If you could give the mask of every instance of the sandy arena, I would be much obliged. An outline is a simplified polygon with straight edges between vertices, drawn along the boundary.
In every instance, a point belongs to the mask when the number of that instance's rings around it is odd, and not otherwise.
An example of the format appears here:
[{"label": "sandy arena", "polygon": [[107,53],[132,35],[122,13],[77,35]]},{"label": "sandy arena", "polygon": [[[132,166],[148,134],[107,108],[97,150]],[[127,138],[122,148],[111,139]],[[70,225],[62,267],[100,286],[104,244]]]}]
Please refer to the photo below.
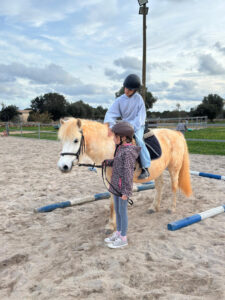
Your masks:
[{"label": "sandy arena", "polygon": [[[133,195],[134,205],[128,209],[129,221],[128,235],[129,246],[123,249],[110,249],[104,245],[105,232],[104,228],[108,220],[109,200],[103,200],[81,206],[59,209],[49,213],[35,214],[32,209],[49,204],[63,201],[82,196],[106,191],[101,178],[86,168],[74,167],[70,174],[62,174],[57,168],[57,162],[61,148],[60,142],[10,137],[0,137],[0,286],[0,299],[30,300],[71,299],[131,299],[190,300],[225,300],[225,213],[216,216],[177,231],[172,232],[167,230],[168,223],[224,204],[225,181],[192,176],[193,197],[187,199],[179,192],[176,214],[170,214],[166,211],[171,207],[172,196],[168,172],[165,171],[164,179],[165,183],[160,212],[151,215],[146,213],[155,193],[154,189]],[[190,155],[192,170],[225,175],[225,156]]]}]

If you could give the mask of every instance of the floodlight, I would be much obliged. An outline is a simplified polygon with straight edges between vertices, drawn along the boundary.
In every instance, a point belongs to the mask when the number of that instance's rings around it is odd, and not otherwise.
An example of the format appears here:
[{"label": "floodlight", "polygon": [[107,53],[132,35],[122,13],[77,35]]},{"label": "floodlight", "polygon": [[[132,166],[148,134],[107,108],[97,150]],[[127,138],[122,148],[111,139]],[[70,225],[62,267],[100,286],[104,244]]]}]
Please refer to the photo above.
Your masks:
[{"label": "floodlight", "polygon": [[142,7],[142,5],[139,9],[139,14],[142,15],[147,15],[148,13],[149,8],[147,7]]},{"label": "floodlight", "polygon": [[144,4],[148,3],[148,0],[138,0],[140,6],[144,5]]}]

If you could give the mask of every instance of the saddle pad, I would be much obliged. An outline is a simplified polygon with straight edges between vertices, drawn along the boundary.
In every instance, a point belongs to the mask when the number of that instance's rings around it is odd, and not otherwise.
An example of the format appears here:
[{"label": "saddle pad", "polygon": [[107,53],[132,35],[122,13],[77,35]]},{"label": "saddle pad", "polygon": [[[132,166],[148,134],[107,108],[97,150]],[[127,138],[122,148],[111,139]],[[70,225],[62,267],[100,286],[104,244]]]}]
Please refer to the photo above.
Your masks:
[{"label": "saddle pad", "polygon": [[147,148],[150,154],[151,160],[152,160],[156,159],[160,157],[162,153],[161,147],[158,141],[158,140],[154,134],[150,129],[148,132],[144,134],[144,140]]}]

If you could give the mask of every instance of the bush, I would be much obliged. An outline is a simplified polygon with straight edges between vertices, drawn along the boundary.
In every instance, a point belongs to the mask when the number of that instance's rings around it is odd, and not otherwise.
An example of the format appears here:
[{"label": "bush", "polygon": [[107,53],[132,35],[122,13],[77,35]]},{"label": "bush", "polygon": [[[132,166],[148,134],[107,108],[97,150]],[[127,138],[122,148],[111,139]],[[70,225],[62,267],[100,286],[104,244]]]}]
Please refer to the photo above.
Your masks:
[{"label": "bush", "polygon": [[28,119],[28,122],[38,122],[48,124],[52,122],[52,115],[47,112],[42,113],[34,112],[30,112]]}]

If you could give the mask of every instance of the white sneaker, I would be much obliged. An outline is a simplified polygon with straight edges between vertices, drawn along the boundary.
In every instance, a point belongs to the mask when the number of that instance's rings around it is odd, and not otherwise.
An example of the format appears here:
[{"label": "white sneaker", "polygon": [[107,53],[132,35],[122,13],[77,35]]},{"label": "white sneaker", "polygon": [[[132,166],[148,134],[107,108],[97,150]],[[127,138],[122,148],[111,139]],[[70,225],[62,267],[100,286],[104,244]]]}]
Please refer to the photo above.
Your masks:
[{"label": "white sneaker", "polygon": [[107,246],[110,248],[120,248],[124,247],[128,245],[127,238],[125,241],[123,240],[119,237],[113,242],[108,244]]},{"label": "white sneaker", "polygon": [[109,237],[104,239],[105,242],[107,243],[111,243],[115,241],[120,235],[117,231],[115,232]]}]

